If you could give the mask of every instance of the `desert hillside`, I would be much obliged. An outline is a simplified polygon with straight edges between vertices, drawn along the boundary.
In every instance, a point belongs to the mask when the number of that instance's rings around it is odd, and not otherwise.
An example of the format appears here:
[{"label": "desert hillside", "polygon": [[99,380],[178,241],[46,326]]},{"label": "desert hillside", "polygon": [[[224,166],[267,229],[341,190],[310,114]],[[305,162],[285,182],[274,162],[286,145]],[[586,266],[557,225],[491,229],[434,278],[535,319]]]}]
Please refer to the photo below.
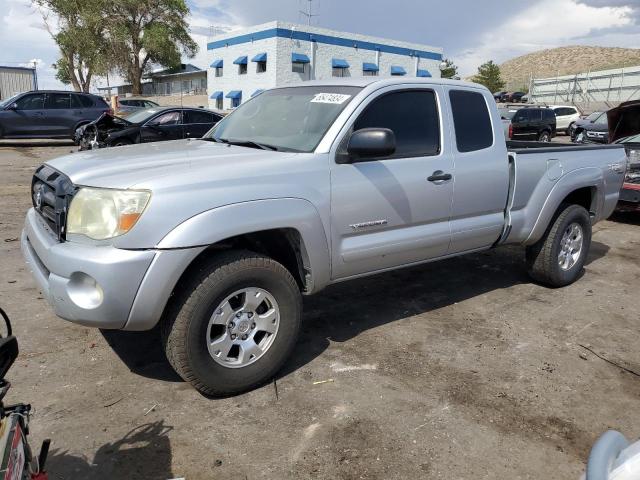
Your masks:
[{"label": "desert hillside", "polygon": [[552,77],[559,73],[561,75],[575,74],[583,72],[640,65],[640,49],[585,46],[569,46],[544,50],[517,57],[507,61],[500,65],[502,78],[511,88],[517,88],[520,84],[524,85],[528,84],[528,80],[531,74],[536,78]]}]

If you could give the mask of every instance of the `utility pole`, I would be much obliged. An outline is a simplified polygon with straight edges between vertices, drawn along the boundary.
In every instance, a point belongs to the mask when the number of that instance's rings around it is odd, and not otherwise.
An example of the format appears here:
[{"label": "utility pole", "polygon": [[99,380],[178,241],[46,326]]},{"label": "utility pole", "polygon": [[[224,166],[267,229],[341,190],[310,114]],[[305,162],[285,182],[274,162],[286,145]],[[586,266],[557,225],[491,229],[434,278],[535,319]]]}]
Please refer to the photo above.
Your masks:
[{"label": "utility pole", "polygon": [[34,81],[34,90],[38,90],[37,68],[37,61],[35,60],[33,60],[33,67],[34,73],[33,71]]},{"label": "utility pole", "polygon": [[307,18],[307,25],[311,26],[312,18],[320,15],[316,14],[312,14],[312,1],[314,0],[306,0],[307,2],[307,10],[306,12],[301,10],[298,12]]}]

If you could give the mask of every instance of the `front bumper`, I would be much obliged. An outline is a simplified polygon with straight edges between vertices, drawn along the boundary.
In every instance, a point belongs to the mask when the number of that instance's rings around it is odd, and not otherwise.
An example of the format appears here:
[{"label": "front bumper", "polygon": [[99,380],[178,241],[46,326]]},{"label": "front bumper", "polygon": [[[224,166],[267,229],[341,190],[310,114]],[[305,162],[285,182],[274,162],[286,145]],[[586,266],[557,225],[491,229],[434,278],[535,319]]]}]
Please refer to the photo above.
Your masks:
[{"label": "front bumper", "polygon": [[23,255],[38,284],[57,315],[67,320],[87,326],[109,329],[144,330],[154,328],[178,279],[194,257],[201,252],[202,248],[163,251],[159,250],[124,250],[109,246],[85,245],[72,242],[59,243],[53,233],[33,208],[27,214],[21,241]]}]

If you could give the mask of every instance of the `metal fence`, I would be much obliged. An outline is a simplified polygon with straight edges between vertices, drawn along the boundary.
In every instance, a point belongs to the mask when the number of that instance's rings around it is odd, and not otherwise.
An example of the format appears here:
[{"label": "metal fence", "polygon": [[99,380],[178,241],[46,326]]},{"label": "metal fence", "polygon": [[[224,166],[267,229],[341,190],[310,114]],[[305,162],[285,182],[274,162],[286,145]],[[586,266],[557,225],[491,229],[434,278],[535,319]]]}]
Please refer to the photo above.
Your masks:
[{"label": "metal fence", "polygon": [[540,79],[531,79],[529,91],[529,98],[531,102],[552,104],[570,104],[575,105],[585,112],[611,108],[625,101],[640,99],[640,66],[582,73],[575,75],[566,75]]}]

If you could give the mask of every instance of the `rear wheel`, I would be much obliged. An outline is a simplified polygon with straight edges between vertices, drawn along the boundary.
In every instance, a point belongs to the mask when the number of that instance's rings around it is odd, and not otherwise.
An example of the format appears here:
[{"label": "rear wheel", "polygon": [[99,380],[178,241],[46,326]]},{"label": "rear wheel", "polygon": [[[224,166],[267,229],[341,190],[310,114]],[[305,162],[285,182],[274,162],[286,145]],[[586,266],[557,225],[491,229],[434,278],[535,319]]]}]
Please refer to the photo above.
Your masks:
[{"label": "rear wheel", "polygon": [[177,295],[162,321],[161,330],[167,358],[178,374],[202,393],[214,396],[225,396],[249,390],[271,379],[284,363],[294,348],[300,327],[301,311],[301,296],[298,286],[289,271],[273,259],[249,251],[229,251],[214,257]]},{"label": "rear wheel", "polygon": [[571,137],[573,141],[573,137],[572,133],[575,125],[575,123],[571,123],[567,129],[566,128],[565,134]]},{"label": "rear wheel", "polygon": [[559,209],[559,213],[546,233],[537,243],[527,248],[526,257],[529,274],[533,279],[543,284],[553,287],[560,287],[573,283],[581,273],[590,248],[592,231],[590,215],[583,206],[565,204]]},{"label": "rear wheel", "polygon": [[542,131],[544,132],[540,133],[538,140],[539,142],[543,142],[545,143],[550,142],[551,138],[550,133],[547,131]]}]

